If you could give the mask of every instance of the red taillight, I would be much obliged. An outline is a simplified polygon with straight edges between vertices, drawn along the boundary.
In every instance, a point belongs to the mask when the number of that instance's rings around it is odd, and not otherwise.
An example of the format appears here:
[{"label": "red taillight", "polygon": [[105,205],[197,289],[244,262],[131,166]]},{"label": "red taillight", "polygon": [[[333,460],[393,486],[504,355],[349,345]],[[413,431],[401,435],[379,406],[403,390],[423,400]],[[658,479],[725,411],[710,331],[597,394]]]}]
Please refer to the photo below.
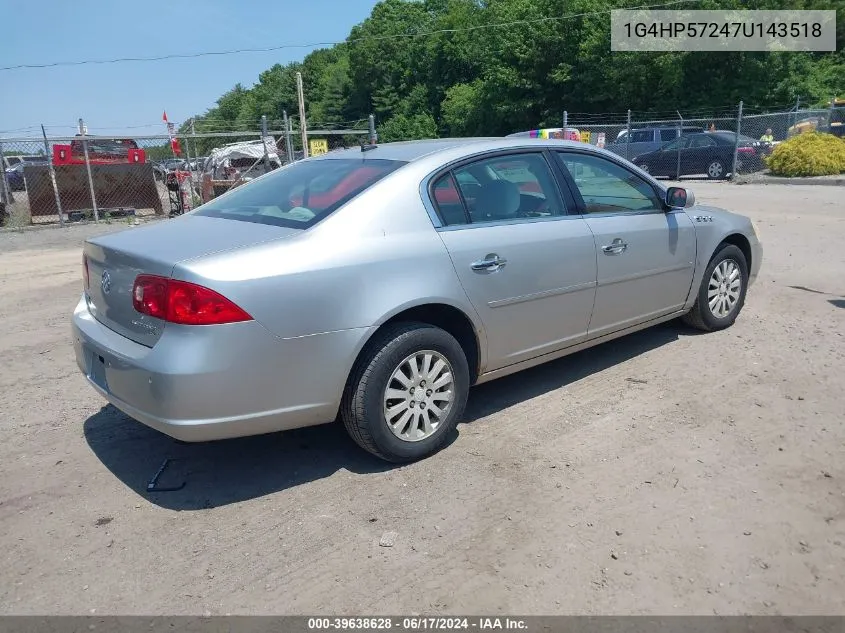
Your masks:
[{"label": "red taillight", "polygon": [[84,288],[86,291],[89,287],[89,273],[87,256],[83,255],[83,280]]},{"label": "red taillight", "polygon": [[756,153],[755,149],[752,147],[738,147],[737,150],[738,153]]},{"label": "red taillight", "polygon": [[209,325],[239,322],[252,320],[251,316],[225,297],[207,288],[187,282],[151,275],[141,275],[136,278],[133,288],[133,305],[136,311],[173,323],[188,325]]}]

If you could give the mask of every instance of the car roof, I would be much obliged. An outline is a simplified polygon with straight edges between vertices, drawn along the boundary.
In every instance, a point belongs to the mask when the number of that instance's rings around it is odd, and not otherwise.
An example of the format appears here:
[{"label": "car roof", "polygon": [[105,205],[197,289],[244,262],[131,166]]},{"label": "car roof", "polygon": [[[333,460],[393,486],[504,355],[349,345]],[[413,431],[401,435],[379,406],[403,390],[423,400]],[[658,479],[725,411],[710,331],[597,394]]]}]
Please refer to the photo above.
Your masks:
[{"label": "car roof", "polygon": [[335,151],[315,157],[310,160],[326,160],[346,158],[366,158],[412,162],[441,153],[459,153],[462,148],[469,154],[491,150],[540,146],[549,147],[596,148],[581,142],[573,141],[538,139],[524,137],[520,138],[492,137],[474,137],[472,138],[451,138],[408,141],[378,144],[363,152],[361,147]]}]

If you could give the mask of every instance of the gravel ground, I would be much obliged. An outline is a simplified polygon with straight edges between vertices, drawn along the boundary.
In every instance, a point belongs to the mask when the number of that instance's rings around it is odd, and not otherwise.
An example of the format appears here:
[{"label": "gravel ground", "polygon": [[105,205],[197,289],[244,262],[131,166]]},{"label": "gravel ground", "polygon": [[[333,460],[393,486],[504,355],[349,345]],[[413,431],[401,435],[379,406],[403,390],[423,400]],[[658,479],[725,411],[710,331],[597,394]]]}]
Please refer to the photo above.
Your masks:
[{"label": "gravel ground", "polygon": [[[123,227],[119,224],[0,234],[0,352],[0,614],[404,613],[631,614],[845,614],[845,433],[843,411],[845,309],[845,209],[840,188],[693,183],[698,200],[747,212],[760,227],[766,253],[762,272],[735,327],[703,336],[673,322],[477,388],[452,446],[427,461],[397,468],[369,458],[333,425],[256,438],[201,445],[180,445],[109,408],[86,384],[73,361],[67,320],[80,292],[80,244],[87,236]],[[181,491],[147,495],[145,487],[166,456],[175,460],[160,483],[187,483]]]}]

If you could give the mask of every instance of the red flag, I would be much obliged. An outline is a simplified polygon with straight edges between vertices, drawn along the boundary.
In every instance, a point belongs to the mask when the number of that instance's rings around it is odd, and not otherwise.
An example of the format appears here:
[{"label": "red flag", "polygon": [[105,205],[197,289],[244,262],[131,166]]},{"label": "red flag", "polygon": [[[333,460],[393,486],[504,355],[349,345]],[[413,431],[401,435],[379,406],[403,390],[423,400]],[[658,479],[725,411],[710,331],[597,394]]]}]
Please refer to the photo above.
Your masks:
[{"label": "red flag", "polygon": [[164,122],[166,122],[168,121],[166,111],[163,112],[163,116],[162,118]]}]

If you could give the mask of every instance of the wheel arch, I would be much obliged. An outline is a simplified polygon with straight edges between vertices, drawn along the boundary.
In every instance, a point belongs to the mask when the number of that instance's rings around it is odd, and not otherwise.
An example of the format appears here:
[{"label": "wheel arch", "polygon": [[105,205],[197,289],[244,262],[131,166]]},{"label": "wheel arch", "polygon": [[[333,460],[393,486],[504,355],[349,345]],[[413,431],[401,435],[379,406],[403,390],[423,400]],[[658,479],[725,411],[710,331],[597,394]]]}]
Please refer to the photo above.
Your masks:
[{"label": "wheel arch", "polygon": [[350,369],[350,375],[375,336],[387,326],[401,322],[422,322],[438,327],[452,335],[458,342],[465,353],[470,371],[470,384],[474,384],[484,361],[485,340],[483,331],[478,322],[464,309],[440,298],[402,306],[383,316],[377,325],[371,329],[359,350]]},{"label": "wheel arch", "polygon": [[752,259],[753,255],[750,243],[747,237],[740,233],[735,232],[728,235],[721,240],[712,253],[710,259],[714,256],[717,251],[725,244],[730,244],[739,248],[742,252],[746,260],[746,264],[749,271],[752,269]]}]

